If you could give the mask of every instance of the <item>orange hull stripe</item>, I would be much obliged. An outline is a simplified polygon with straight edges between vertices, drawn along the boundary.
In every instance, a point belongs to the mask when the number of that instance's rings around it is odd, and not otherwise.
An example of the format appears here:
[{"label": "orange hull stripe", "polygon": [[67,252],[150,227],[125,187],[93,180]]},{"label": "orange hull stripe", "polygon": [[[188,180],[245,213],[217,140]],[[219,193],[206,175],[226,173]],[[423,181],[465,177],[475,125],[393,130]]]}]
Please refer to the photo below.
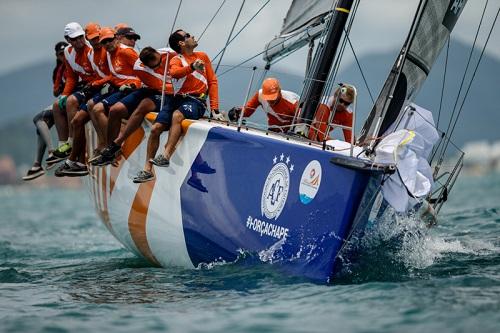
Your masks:
[{"label": "orange hull stripe", "polygon": [[155,183],[154,179],[153,181],[142,183],[139,187],[133,202],[128,221],[129,231],[136,246],[143,256],[147,258],[151,262],[159,266],[159,263],[151,251],[147,240],[146,229],[146,224],[148,209]]}]

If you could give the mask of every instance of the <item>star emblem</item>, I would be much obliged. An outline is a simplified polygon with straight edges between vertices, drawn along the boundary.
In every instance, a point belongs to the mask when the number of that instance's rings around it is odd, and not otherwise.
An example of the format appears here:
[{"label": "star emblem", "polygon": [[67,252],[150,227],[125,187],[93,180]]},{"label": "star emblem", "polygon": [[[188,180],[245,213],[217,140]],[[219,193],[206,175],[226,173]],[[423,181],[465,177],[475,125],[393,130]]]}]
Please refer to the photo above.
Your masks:
[{"label": "star emblem", "polygon": [[290,157],[288,155],[286,159],[286,163],[287,165],[290,161]]},{"label": "star emblem", "polygon": [[294,168],[294,166],[292,163],[290,167],[290,172],[293,172]]},{"label": "star emblem", "polygon": [[283,161],[284,157],[284,156],[283,152],[280,156],[280,161]]},{"label": "star emblem", "polygon": [[277,160],[277,156],[274,156],[273,160],[273,164],[276,164]]}]

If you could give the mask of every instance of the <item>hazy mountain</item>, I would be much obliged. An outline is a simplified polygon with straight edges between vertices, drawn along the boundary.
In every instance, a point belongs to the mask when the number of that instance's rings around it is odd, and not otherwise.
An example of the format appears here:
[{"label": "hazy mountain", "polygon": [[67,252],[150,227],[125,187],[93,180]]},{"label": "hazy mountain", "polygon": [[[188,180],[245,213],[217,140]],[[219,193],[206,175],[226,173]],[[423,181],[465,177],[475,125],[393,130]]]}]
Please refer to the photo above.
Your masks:
[{"label": "hazy mountain", "polygon": [[[31,161],[35,146],[34,128],[30,118],[40,110],[53,101],[50,79],[53,63],[46,62],[15,71],[0,77],[0,95],[1,105],[0,128],[0,154],[10,153],[14,156],[17,163]],[[500,60],[485,56],[480,65],[454,134],[455,142],[460,146],[467,141],[483,139],[491,140],[500,138],[500,134],[496,127],[500,120],[500,108],[498,104],[498,79],[500,75]],[[450,48],[445,91],[439,127],[445,131],[455,100],[465,67],[470,47],[453,40]],[[252,70],[245,66],[222,75],[228,67],[220,67],[219,92],[222,109],[226,110],[235,105],[240,105],[244,102]],[[363,57],[359,59],[374,98],[376,98],[394,61],[394,52],[387,54],[376,54]],[[445,56],[444,51],[434,67],[417,100],[418,104],[434,112],[436,120],[439,107]],[[357,113],[357,128],[360,128],[372,105],[369,95],[356,64],[344,65],[336,81],[341,82],[348,82],[357,86],[359,94]],[[300,93],[303,81],[303,77],[275,72],[273,68],[267,76],[276,76],[281,80],[282,88]],[[251,94],[257,89],[263,73],[258,71],[255,76]],[[470,74],[474,68],[480,52],[476,49],[469,72]],[[256,120],[264,119],[262,112],[256,112]],[[463,94],[471,77],[469,73],[462,94]]]}]

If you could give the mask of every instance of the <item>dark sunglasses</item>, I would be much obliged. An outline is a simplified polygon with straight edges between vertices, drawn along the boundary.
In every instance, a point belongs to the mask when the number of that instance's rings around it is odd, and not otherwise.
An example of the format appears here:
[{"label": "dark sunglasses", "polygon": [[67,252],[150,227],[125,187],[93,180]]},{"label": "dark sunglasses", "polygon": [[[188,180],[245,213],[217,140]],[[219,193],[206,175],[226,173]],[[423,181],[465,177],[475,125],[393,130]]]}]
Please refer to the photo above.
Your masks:
[{"label": "dark sunglasses", "polygon": [[345,106],[349,106],[352,102],[345,101],[344,99],[340,98],[339,99],[339,103],[345,105]]},{"label": "dark sunglasses", "polygon": [[125,35],[124,37],[129,40],[137,41],[138,40],[137,36],[133,35],[129,36],[130,35]]},{"label": "dark sunglasses", "polygon": [[187,32],[184,36],[184,38],[185,40],[191,38],[192,36],[188,33]]},{"label": "dark sunglasses", "polygon": [[103,45],[113,42],[115,38],[109,38],[102,40],[101,43]]},{"label": "dark sunglasses", "polygon": [[71,42],[74,42],[83,37],[83,35],[75,37],[74,38],[68,37],[66,37],[67,40]]}]

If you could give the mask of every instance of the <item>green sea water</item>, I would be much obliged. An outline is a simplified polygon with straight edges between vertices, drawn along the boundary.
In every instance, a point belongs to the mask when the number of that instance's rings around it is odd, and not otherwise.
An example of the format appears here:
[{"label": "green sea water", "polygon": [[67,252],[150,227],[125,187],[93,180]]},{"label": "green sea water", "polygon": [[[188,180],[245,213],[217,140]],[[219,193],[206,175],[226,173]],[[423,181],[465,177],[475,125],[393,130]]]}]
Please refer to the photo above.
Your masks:
[{"label": "green sea water", "polygon": [[0,332],[9,332],[500,332],[500,174],[483,177],[461,177],[441,215],[439,225],[429,231],[413,220],[385,221],[364,240],[358,263],[346,266],[335,278],[332,285],[321,285],[281,275],[270,265],[262,263],[254,256],[247,255],[232,263],[210,265],[194,270],[174,268],[155,268],[123,249],[98,220],[85,190],[38,189],[6,187],[0,188]]}]

